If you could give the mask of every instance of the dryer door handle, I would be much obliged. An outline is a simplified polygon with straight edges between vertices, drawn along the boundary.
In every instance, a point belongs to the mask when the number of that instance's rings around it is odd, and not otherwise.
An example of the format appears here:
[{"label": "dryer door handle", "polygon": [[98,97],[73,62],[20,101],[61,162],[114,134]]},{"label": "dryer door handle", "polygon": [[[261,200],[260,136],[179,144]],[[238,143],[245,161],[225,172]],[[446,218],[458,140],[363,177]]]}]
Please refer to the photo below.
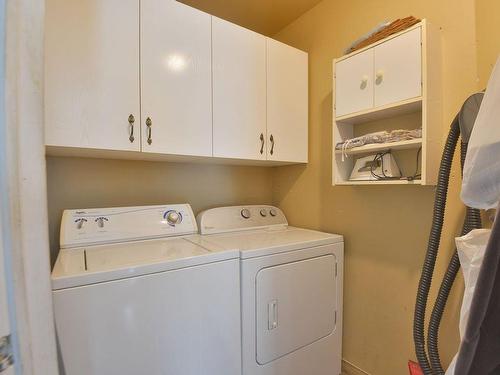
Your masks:
[{"label": "dryer door handle", "polygon": [[273,300],[268,303],[268,330],[272,330],[278,327],[278,302],[277,300]]}]

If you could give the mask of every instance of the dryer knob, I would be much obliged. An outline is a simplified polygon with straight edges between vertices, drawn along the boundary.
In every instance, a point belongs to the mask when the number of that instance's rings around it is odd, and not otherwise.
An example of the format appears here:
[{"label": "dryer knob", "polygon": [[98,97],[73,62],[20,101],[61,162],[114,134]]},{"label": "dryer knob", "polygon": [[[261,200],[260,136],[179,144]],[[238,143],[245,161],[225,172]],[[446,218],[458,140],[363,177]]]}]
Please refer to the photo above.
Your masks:
[{"label": "dryer knob", "polygon": [[248,209],[242,209],[241,212],[241,216],[246,219],[249,219],[251,216],[250,210]]},{"label": "dryer knob", "polygon": [[274,217],[277,216],[277,213],[276,209],[272,208],[269,213],[270,213],[270,215]]},{"label": "dryer knob", "polygon": [[261,209],[260,212],[260,214],[262,217],[266,217],[267,215],[267,211],[265,209]]}]

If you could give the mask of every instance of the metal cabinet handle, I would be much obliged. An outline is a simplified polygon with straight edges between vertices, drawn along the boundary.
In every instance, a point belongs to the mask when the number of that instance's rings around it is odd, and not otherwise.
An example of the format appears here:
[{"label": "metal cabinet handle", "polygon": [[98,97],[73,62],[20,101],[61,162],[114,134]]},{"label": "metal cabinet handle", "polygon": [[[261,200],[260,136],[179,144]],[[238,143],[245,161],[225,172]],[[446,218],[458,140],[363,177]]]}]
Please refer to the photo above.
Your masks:
[{"label": "metal cabinet handle", "polygon": [[261,146],[260,153],[261,154],[263,154],[264,148],[264,136],[262,132],[260,135]]},{"label": "metal cabinet handle", "polygon": [[147,117],[146,121],[147,131],[148,132],[147,138],[147,142],[150,146],[152,143],[152,133],[151,129],[152,125],[152,121],[150,117]]},{"label": "metal cabinet handle", "polygon": [[135,117],[132,115],[134,114],[130,114],[128,118],[129,125],[130,131],[129,141],[132,143],[133,143],[135,139],[134,134],[134,129]]},{"label": "metal cabinet handle", "polygon": [[271,133],[270,137],[271,147],[270,154],[273,155],[274,151],[274,147],[275,143],[273,135]]}]

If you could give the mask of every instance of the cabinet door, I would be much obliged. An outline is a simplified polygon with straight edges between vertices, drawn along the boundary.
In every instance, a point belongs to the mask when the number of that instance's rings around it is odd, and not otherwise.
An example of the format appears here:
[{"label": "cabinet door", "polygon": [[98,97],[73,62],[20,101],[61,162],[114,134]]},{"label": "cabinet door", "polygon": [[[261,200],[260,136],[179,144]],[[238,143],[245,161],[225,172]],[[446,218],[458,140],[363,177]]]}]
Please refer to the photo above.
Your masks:
[{"label": "cabinet door", "polygon": [[266,159],[265,141],[266,137],[266,40],[264,36],[217,18],[213,17],[212,29],[213,55],[213,156],[220,157],[254,159]]},{"label": "cabinet door", "polygon": [[335,79],[336,85],[335,89],[336,117],[372,108],[373,106],[373,50],[370,49],[354,55],[346,59],[337,62],[335,66]]},{"label": "cabinet door", "polygon": [[[212,156],[211,60],[211,17],[207,14],[173,0],[141,0],[141,64],[142,90],[141,94],[142,116],[142,151],[148,152],[189,155]],[[150,127],[146,126],[146,122],[149,117]]]},{"label": "cabinet door", "polygon": [[421,29],[417,28],[379,45],[374,48],[375,98],[375,105],[376,107],[385,105],[416,97],[421,96],[421,71],[422,67],[421,46]]},{"label": "cabinet door", "polygon": [[[139,0],[47,0],[46,12],[45,57],[45,105],[46,145],[121,150],[140,151],[140,131],[139,68]],[[134,118],[133,126],[128,122],[131,114]]]},{"label": "cabinet door", "polygon": [[272,160],[292,162],[307,162],[308,154],[308,55],[304,52],[271,39],[267,39],[267,137],[268,141],[267,154],[267,159]]}]

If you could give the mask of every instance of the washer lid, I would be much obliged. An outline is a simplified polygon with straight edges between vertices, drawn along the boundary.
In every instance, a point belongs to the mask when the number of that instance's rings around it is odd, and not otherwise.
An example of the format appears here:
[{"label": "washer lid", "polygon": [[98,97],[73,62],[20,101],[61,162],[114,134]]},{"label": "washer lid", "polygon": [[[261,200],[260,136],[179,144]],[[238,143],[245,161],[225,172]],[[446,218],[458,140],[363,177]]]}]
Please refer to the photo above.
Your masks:
[{"label": "washer lid", "polygon": [[292,227],[277,227],[247,231],[208,235],[201,236],[203,240],[201,243],[204,246],[211,246],[220,247],[228,250],[233,249],[240,249],[240,255],[242,259],[274,254],[335,243],[343,242],[343,236],[310,230]]},{"label": "washer lid", "polygon": [[195,239],[191,241],[184,238],[170,238],[105,245],[101,245],[61,250],[58,257],[52,273],[52,286],[53,290],[86,285],[177,269],[209,263],[239,257],[238,251],[220,251],[209,244],[203,247],[196,244]]}]

